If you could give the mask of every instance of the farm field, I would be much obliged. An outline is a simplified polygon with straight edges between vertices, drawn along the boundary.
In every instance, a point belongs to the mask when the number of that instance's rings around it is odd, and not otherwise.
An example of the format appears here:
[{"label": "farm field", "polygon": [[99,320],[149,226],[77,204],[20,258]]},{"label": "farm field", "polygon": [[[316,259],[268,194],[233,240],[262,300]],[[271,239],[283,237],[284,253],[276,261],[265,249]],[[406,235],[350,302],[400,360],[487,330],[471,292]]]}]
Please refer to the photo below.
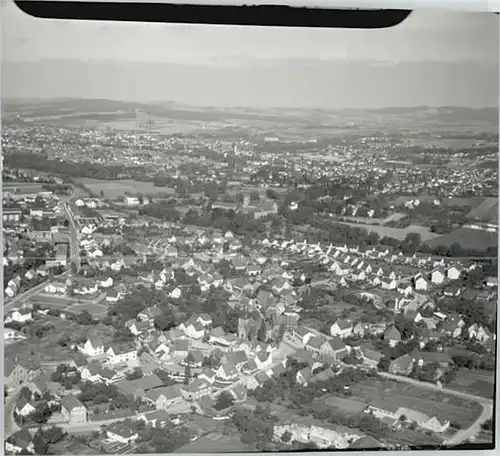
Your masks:
[{"label": "farm field", "polygon": [[454,242],[460,244],[462,248],[469,249],[485,250],[489,247],[494,247],[498,245],[498,234],[490,232],[465,228],[460,228],[448,234],[438,236],[425,242],[431,247],[439,245],[451,246]]},{"label": "farm field", "polygon": [[159,195],[166,194],[170,195],[175,193],[175,190],[165,187],[157,187],[151,182],[140,182],[129,179],[121,180],[104,180],[85,178],[81,178],[77,180],[92,192],[99,195],[102,191],[105,198],[113,199],[117,199],[125,195],[125,193],[136,194],[146,194]]},{"label": "farm field", "polygon": [[431,417],[436,417],[441,421],[449,420],[452,426],[465,429],[473,423],[480,416],[482,409],[481,405],[477,403],[442,393],[425,390],[413,385],[405,384],[393,381],[369,380],[356,385],[351,389],[352,393],[352,399],[366,402],[386,400],[388,404],[395,406],[404,407],[424,413]]},{"label": "farm field", "polygon": [[474,219],[478,219],[484,222],[498,222],[498,198],[485,198],[479,205],[475,207],[469,212],[468,216]]},{"label": "farm field", "polygon": [[478,371],[466,369],[465,368],[459,370],[455,379],[448,385],[450,389],[461,391],[471,394],[484,397],[493,400],[495,387],[494,380],[494,374],[486,371]]},{"label": "farm field", "polygon": [[338,222],[338,223],[346,225],[353,227],[364,228],[370,232],[375,232],[381,237],[388,236],[400,240],[404,240],[406,236],[410,233],[416,233],[420,234],[422,241],[425,242],[433,239],[439,236],[439,235],[430,231],[428,227],[425,227],[417,225],[411,225],[405,228],[397,228],[375,225],[364,224],[358,223],[342,222]]}]

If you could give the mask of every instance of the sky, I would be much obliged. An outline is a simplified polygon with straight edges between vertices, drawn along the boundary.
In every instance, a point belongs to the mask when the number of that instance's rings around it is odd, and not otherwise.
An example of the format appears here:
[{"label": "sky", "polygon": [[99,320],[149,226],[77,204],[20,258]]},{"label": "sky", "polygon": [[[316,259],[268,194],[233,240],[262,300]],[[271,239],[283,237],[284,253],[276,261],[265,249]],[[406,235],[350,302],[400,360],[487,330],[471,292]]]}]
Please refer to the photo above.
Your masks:
[{"label": "sky", "polygon": [[422,105],[498,106],[498,79],[499,33],[497,16],[487,13],[458,13],[430,11],[417,11],[397,27],[378,30],[359,30],[209,26],[193,25],[112,23],[49,20],[30,17],[21,11],[10,1],[2,9],[2,97],[66,97],[107,98],[144,101],[174,101],[202,105],[305,106],[328,108]]}]

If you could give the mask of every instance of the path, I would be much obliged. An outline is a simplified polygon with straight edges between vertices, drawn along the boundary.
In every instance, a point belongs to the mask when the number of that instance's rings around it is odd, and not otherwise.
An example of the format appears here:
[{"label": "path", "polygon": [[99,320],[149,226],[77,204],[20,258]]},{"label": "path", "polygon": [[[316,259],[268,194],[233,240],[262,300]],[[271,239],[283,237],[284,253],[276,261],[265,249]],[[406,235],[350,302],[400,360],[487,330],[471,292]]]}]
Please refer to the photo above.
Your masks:
[{"label": "path", "polygon": [[488,399],[470,394],[457,391],[446,388],[441,388],[433,384],[416,380],[406,377],[391,374],[383,372],[379,372],[380,376],[397,381],[412,384],[420,387],[437,391],[479,403],[482,407],[482,411],[479,417],[466,429],[460,430],[452,437],[444,443],[449,446],[457,445],[469,439],[481,430],[481,424],[492,417],[493,411],[493,401]]}]

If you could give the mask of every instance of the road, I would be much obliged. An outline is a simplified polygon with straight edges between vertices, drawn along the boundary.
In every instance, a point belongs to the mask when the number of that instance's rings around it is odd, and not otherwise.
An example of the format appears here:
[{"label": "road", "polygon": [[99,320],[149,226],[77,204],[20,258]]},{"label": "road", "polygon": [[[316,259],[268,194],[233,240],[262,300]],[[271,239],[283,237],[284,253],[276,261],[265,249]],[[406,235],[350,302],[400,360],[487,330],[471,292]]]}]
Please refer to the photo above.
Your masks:
[{"label": "road", "polygon": [[70,206],[70,200],[63,204],[64,211],[68,219],[70,227],[70,252],[72,263],[76,265],[78,270],[80,267],[80,255],[79,250],[78,229],[75,222],[73,212]]},{"label": "road", "polygon": [[[16,296],[10,301],[4,305],[4,313],[11,311],[14,307],[19,307],[26,301],[31,297],[35,295],[45,288],[45,287],[49,281],[48,279],[23,293]],[[66,271],[60,275],[55,277],[56,280],[62,278],[70,272]]]},{"label": "road", "polygon": [[480,415],[476,420],[469,428],[458,431],[455,435],[443,443],[449,446],[457,445],[467,440],[468,440],[479,432],[481,428],[481,424],[492,417],[493,411],[493,401],[485,398],[445,388],[441,388],[431,383],[423,382],[413,379],[387,373],[379,372],[380,376],[390,379],[415,385],[424,388],[429,389],[458,397],[478,403],[482,406],[482,411]]}]

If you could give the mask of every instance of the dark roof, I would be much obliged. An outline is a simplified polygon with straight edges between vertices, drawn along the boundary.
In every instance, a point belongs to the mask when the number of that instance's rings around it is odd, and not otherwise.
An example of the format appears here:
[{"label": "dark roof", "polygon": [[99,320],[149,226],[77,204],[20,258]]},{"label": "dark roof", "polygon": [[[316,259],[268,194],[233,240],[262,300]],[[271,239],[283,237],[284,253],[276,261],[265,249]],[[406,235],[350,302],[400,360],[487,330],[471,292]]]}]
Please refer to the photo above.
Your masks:
[{"label": "dark roof", "polygon": [[23,449],[27,448],[30,443],[31,443],[33,439],[30,432],[29,433],[28,429],[24,428],[11,435],[11,436],[6,439],[6,441],[18,447]]},{"label": "dark roof", "polygon": [[381,443],[374,438],[370,436],[365,436],[357,440],[352,444],[348,447],[350,448],[363,449],[382,448],[383,446]]},{"label": "dark roof", "polygon": [[329,345],[331,346],[334,351],[337,351],[345,349],[346,347],[344,343],[341,339],[337,337],[334,337],[328,341]]},{"label": "dark roof", "polygon": [[72,395],[67,395],[69,396],[64,396],[61,400],[61,406],[65,408],[66,410],[70,411],[74,409],[74,408],[78,408],[84,406],[76,397]]}]

